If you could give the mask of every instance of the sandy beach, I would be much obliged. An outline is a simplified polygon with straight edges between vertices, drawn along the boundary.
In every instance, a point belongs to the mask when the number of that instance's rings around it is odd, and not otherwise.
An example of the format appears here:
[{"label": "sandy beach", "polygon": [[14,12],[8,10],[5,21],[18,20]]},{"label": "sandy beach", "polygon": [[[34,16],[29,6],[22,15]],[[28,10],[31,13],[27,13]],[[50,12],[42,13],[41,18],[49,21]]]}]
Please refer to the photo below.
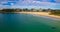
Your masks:
[{"label": "sandy beach", "polygon": [[17,12],[19,13],[30,14],[41,16],[45,16],[53,18],[60,19],[60,16],[52,15],[50,15],[46,12]]}]

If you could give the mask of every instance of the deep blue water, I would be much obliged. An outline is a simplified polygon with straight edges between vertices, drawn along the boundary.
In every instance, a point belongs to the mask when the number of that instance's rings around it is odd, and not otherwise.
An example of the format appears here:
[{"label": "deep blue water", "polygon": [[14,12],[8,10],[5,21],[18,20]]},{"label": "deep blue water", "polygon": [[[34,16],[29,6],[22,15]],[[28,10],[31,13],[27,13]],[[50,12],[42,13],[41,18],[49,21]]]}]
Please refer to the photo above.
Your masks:
[{"label": "deep blue water", "polygon": [[1,14],[0,12],[0,32],[60,32],[60,21],[59,20],[55,20],[47,18],[35,16],[28,14]]}]

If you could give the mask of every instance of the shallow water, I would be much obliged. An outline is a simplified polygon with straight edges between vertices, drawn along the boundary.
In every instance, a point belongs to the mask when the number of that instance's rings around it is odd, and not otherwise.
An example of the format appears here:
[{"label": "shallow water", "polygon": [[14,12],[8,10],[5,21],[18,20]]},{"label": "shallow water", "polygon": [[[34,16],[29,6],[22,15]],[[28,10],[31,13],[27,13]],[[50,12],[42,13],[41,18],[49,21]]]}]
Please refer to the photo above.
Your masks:
[{"label": "shallow water", "polygon": [[60,32],[60,21],[59,20],[55,20],[47,18],[35,16],[28,14],[0,14],[0,32]]}]

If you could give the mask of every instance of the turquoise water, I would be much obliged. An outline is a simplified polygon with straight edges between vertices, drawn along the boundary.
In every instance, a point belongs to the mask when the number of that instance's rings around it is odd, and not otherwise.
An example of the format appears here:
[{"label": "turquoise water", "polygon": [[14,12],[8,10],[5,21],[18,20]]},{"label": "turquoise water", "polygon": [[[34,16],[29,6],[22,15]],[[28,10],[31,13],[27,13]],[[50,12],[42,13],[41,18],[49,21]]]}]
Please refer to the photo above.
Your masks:
[{"label": "turquoise water", "polygon": [[55,20],[47,18],[35,16],[28,14],[0,14],[0,32],[60,32],[60,21],[59,20]]}]

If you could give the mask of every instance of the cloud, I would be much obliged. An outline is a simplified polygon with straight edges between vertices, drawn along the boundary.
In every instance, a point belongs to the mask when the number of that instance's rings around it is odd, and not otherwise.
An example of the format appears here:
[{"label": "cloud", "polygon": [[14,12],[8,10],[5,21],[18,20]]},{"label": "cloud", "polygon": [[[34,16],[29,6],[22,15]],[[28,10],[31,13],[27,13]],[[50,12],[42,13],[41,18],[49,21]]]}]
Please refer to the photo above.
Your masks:
[{"label": "cloud", "polygon": [[[3,7],[2,3],[4,3],[7,2],[9,4],[8,2],[11,2],[10,4],[12,5],[10,7],[17,7],[18,6],[18,7],[21,7],[21,6],[24,7],[25,6],[25,7],[30,7],[33,6],[33,7],[47,7],[48,8],[48,7],[51,7],[52,8],[52,7],[55,7],[56,8],[57,6],[60,6],[60,4],[59,3],[60,1],[59,0],[54,0],[52,1],[52,0],[17,0],[17,1],[12,0],[12,2],[10,0],[9,1],[6,1],[5,0],[1,2],[0,2]],[[9,7],[7,4],[5,7],[7,7],[7,6]],[[13,2],[16,2],[13,4]],[[54,2],[55,1],[55,2]],[[0,7],[1,7],[1,6]]]},{"label": "cloud", "polygon": [[33,0],[34,5],[36,2],[37,4],[46,5],[56,5],[56,3],[46,2],[34,1]]},{"label": "cloud", "polygon": [[[38,5],[38,6],[54,6],[54,5],[57,5],[57,3],[51,3],[51,2],[41,2],[41,1],[36,1],[36,0],[24,0],[24,1],[22,1],[21,3],[19,2],[16,5]],[[44,1],[45,1],[45,0]],[[47,1],[47,0],[46,0]]]},{"label": "cloud", "polygon": [[41,0],[44,2],[50,1],[48,0]]}]

